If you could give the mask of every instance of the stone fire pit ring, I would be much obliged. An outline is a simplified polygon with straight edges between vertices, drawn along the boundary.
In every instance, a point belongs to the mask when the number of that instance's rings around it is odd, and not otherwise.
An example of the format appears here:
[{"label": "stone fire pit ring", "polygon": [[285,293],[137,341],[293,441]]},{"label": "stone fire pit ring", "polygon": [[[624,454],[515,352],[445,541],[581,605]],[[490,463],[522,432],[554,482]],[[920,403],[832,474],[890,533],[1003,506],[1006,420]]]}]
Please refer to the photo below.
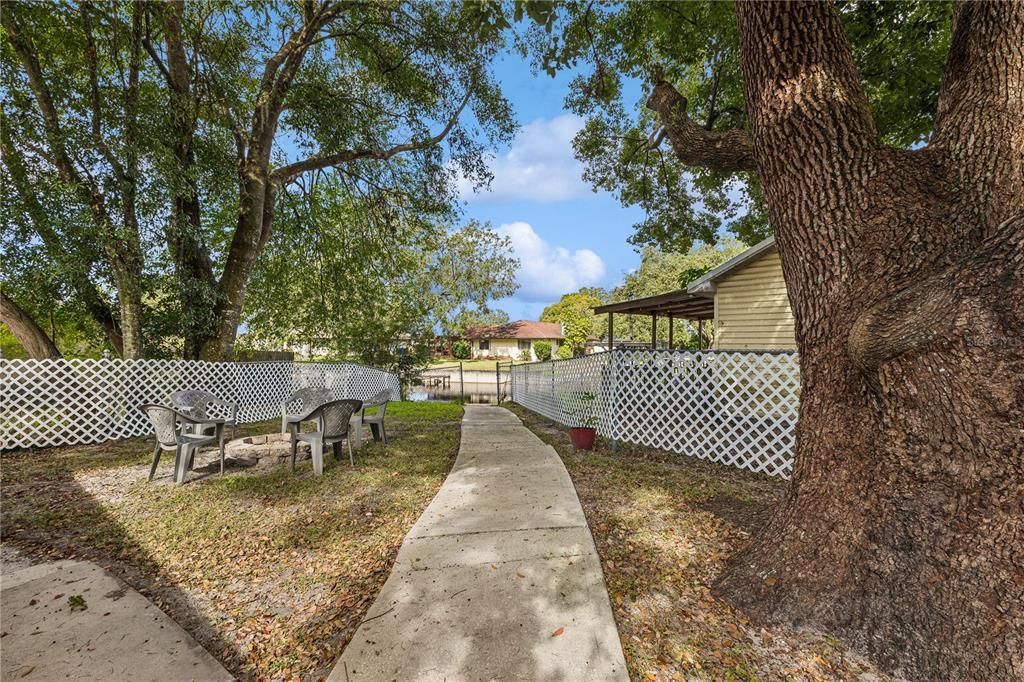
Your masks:
[{"label": "stone fire pit ring", "polygon": [[[257,466],[273,466],[290,463],[291,452],[290,435],[286,433],[274,433],[235,439],[225,445],[225,456],[238,460],[244,460]],[[297,441],[297,460],[310,459],[311,449],[309,442]]]}]

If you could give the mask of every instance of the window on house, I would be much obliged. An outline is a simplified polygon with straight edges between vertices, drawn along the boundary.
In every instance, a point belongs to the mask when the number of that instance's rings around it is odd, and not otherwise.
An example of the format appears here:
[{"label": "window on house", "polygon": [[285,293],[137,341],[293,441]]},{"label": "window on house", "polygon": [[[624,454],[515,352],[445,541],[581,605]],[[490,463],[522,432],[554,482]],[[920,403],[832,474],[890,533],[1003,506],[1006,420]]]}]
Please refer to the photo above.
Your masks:
[{"label": "window on house", "polygon": [[518,340],[518,349],[521,351],[529,351],[531,348],[531,341],[527,340]]},{"label": "window on house", "polygon": [[483,339],[479,341],[479,350],[489,350],[489,340],[485,339]]}]

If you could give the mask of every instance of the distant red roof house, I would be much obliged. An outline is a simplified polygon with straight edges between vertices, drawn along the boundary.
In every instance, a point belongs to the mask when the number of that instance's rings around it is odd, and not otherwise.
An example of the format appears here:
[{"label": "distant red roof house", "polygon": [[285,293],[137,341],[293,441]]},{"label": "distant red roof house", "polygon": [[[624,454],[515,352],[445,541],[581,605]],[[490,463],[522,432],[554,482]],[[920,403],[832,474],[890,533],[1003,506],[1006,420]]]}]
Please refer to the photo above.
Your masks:
[{"label": "distant red roof house", "polygon": [[535,321],[520,320],[499,325],[468,327],[464,335],[466,339],[564,339],[561,324]]},{"label": "distant red roof house", "polygon": [[476,358],[503,357],[538,360],[533,342],[548,341],[553,351],[564,341],[562,324],[519,320],[499,325],[470,327],[466,331],[463,337],[471,342],[472,356]]}]

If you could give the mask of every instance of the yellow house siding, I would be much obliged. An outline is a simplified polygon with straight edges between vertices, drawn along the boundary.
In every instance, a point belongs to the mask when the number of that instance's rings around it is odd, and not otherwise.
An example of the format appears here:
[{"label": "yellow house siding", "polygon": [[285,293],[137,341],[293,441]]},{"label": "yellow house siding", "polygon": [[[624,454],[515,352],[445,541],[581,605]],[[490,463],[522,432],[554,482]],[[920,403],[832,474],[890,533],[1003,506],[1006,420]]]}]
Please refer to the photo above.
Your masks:
[{"label": "yellow house siding", "polygon": [[773,249],[718,281],[715,292],[715,323],[714,348],[722,350],[795,350],[794,322],[782,274],[781,265],[777,250]]}]

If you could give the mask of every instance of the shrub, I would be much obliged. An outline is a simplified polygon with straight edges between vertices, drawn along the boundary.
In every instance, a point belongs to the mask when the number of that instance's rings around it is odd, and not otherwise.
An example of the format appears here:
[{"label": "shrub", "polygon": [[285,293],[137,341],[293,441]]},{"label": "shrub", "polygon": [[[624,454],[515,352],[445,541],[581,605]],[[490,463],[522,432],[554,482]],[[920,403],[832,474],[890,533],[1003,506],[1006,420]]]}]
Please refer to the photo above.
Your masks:
[{"label": "shrub", "polygon": [[452,350],[453,357],[457,359],[470,359],[472,351],[470,343],[468,341],[459,339],[453,343]]},{"label": "shrub", "polygon": [[531,351],[528,349],[523,349],[520,353],[519,359],[524,362],[530,362],[532,359]]},{"label": "shrub", "polygon": [[560,346],[557,351],[556,355],[558,359],[568,359],[573,357],[574,355],[572,347],[567,343]]},{"label": "shrub", "polygon": [[533,349],[536,356],[540,361],[546,361],[551,359],[552,348],[550,342],[541,340],[534,342]]}]

